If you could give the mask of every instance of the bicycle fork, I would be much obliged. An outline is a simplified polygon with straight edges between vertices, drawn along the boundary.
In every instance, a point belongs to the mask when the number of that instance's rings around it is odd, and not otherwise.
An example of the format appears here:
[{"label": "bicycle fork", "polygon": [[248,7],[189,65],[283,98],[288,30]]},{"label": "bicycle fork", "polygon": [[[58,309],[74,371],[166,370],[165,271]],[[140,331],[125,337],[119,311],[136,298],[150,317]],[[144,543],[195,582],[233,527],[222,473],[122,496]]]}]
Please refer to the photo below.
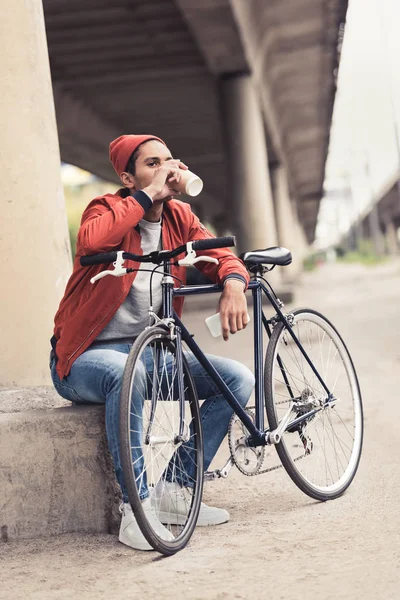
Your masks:
[{"label": "bicycle fork", "polygon": [[185,396],[184,385],[183,362],[182,358],[183,354],[180,330],[176,327],[173,337],[176,347],[176,375],[171,382],[172,390],[176,384],[178,388],[179,410],[179,425],[176,431],[170,436],[156,436],[152,435],[157,403],[164,400],[160,396],[159,391],[162,385],[163,379],[166,374],[161,370],[160,374],[160,361],[161,349],[160,345],[156,343],[153,350],[154,356],[154,368],[152,382],[152,392],[150,414],[149,421],[144,439],[145,445],[161,445],[167,443],[172,444],[176,449],[181,445],[188,442],[190,435],[189,430],[185,425]]}]

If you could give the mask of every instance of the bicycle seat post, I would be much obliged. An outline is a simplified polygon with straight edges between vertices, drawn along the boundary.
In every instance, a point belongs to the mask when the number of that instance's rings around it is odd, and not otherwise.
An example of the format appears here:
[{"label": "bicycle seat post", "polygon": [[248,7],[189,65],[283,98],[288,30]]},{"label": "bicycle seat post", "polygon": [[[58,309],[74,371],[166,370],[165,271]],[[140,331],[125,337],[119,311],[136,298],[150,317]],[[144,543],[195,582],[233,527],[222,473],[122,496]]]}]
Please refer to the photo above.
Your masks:
[{"label": "bicycle seat post", "polygon": [[264,431],[264,399],[263,376],[263,352],[262,307],[262,290],[259,284],[252,289],[253,300],[254,324],[254,356],[255,378],[255,392],[256,414],[256,420],[255,425],[259,431]]}]

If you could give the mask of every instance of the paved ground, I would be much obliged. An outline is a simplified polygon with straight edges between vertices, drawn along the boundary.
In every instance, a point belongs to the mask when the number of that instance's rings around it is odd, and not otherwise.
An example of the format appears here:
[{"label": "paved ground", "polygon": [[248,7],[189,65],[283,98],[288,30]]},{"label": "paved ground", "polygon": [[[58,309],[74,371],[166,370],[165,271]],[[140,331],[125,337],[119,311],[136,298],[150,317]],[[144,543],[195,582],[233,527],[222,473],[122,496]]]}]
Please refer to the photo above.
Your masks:
[{"label": "paved ground", "polygon": [[[189,547],[168,560],[153,553],[137,553],[123,546],[112,536],[65,535],[54,539],[0,545],[0,599],[13,600],[82,599],[89,600],[140,598],[212,599],[249,598],[257,600],[267,598],[306,600],[399,598],[400,576],[400,527],[399,438],[400,406],[398,387],[400,360],[399,333],[400,262],[370,268],[355,266],[327,266],[315,273],[306,275],[297,293],[296,304],[312,306],[324,312],[337,326],[348,343],[358,371],[364,398],[366,431],[363,457],[357,477],[348,492],[338,500],[323,504],[315,502],[301,493],[282,470],[254,478],[246,478],[236,471],[225,481],[206,484],[205,500],[226,507],[231,512],[231,522],[221,527],[197,529]],[[202,323],[207,313],[191,314],[192,328],[208,349],[251,362],[250,332],[239,334],[227,344],[209,339]]]}]

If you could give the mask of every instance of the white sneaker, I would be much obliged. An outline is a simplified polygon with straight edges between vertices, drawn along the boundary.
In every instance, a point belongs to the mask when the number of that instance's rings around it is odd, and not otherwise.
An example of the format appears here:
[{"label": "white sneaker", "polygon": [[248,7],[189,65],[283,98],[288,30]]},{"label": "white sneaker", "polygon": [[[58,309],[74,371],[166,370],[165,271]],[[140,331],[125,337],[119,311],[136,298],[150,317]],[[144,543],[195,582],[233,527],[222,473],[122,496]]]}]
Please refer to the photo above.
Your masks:
[{"label": "white sneaker", "polygon": [[[151,501],[159,520],[163,523],[170,525],[184,525],[186,522],[191,500],[191,492],[189,488],[182,487],[176,482],[159,481],[154,490],[151,496]],[[196,526],[205,526],[222,524],[229,521],[229,514],[227,510],[208,506],[202,501]]]},{"label": "white sneaker", "polygon": [[[123,503],[120,507],[120,511],[122,516],[119,534],[119,541],[122,543],[135,549],[148,551],[154,549],[147,541],[143,535],[138,525],[131,507],[129,503]],[[170,541],[175,538],[170,531],[159,521],[149,498],[143,501],[142,506],[148,520],[157,534],[164,540]]]}]

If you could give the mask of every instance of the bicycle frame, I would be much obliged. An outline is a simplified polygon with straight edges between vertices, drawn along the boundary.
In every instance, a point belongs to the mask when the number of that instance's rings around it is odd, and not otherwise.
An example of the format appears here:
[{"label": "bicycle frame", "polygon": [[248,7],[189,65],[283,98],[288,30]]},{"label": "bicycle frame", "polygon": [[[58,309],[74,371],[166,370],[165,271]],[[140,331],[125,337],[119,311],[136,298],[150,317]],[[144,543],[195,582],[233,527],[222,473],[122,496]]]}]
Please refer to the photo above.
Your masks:
[{"label": "bicycle frame", "polygon": [[[248,289],[252,292],[254,317],[254,362],[255,384],[255,424],[239,403],[213,366],[208,360],[183,323],[173,310],[172,301],[174,296],[189,296],[216,293],[223,291],[220,286],[213,284],[206,284],[174,288],[173,278],[169,275],[170,271],[170,264],[166,261],[164,265],[164,276],[162,280],[163,318],[169,320],[174,319],[178,344],[183,340],[218,388],[222,394],[249,432],[248,445],[253,447],[279,443],[282,432],[308,419],[335,400],[295,334],[287,317],[282,311],[280,302],[257,275],[249,284]],[[283,429],[278,436],[274,437],[269,428],[265,429],[264,420],[263,343],[263,326],[269,338],[271,334],[271,325],[276,321],[281,321],[301,352],[310,367],[327,394],[327,398],[323,407],[314,409],[290,421],[293,403],[296,401],[278,355],[278,360],[285,383],[292,398],[292,402],[287,414],[283,418],[279,427]],[[267,319],[262,308],[262,300],[264,293],[277,314],[271,319]]]}]

